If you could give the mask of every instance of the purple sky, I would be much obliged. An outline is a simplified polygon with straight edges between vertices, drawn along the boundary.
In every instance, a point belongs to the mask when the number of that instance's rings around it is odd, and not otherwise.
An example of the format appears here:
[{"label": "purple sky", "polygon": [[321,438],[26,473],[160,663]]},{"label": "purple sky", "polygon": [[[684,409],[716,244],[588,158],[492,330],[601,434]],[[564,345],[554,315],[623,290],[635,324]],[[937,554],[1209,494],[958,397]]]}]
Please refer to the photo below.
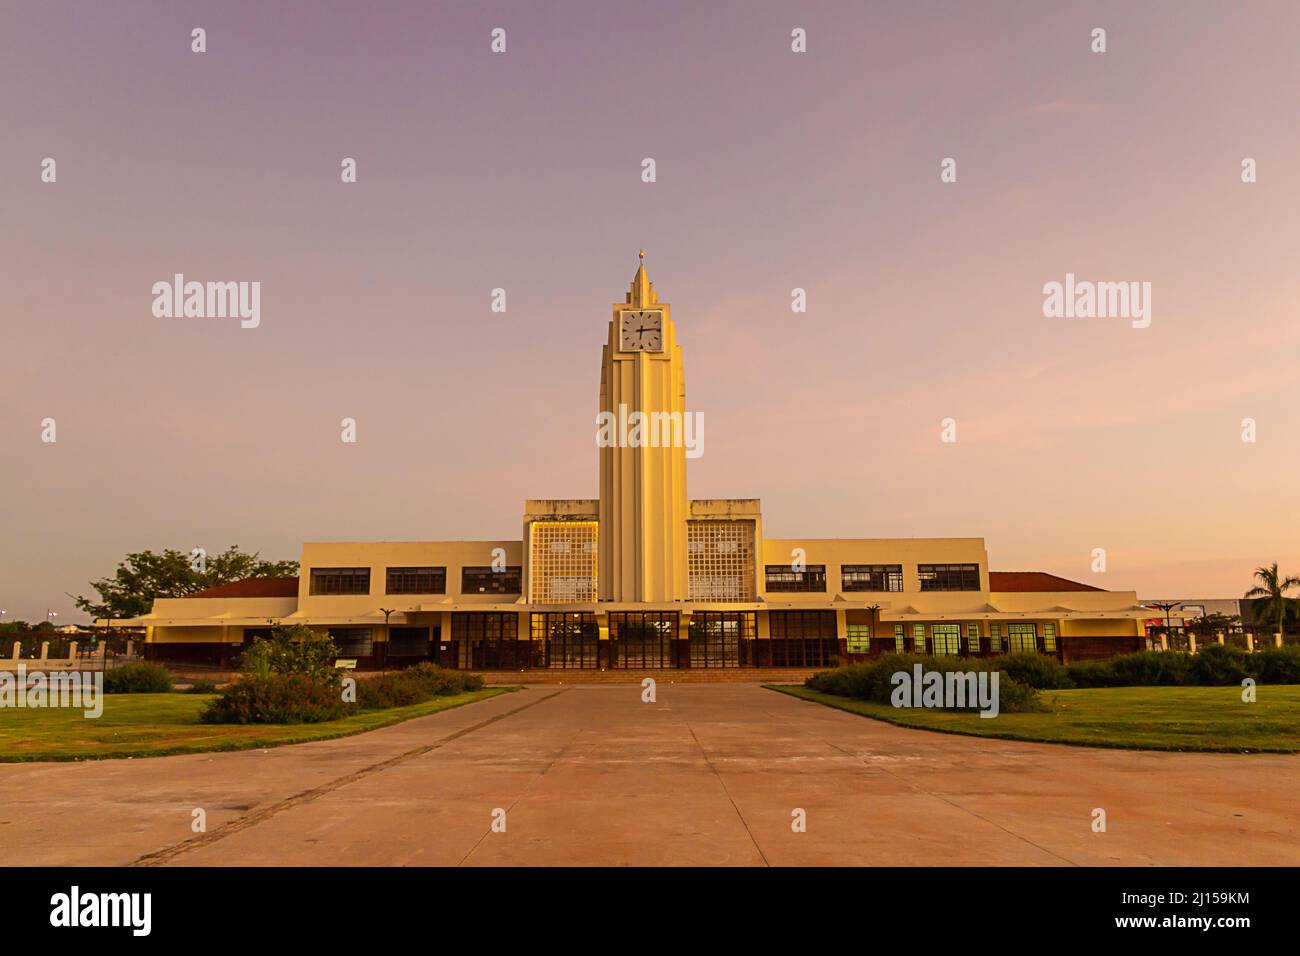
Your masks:
[{"label": "purple sky", "polygon": [[[706,454],[689,466],[692,497],[761,497],[769,536],[986,536],[994,569],[1039,569],[1148,596],[1240,596],[1255,566],[1275,560],[1300,572],[1300,325],[1297,321],[1300,178],[1300,9],[1293,3],[743,3],[0,3],[0,604],[9,618],[78,620],[70,599],[132,549],[242,546],[271,558],[297,558],[301,541],[517,537],[523,498],[596,495],[594,420],[604,328],[645,247],[651,279],[673,309],[686,359],[688,407],[706,417]],[[178,271],[192,279],[261,281],[261,328],[243,331],[235,319],[154,319],[150,286]],[[1153,321],[1044,318],[1042,285],[1066,276],[1153,283]],[[342,417],[358,419],[358,444],[339,442]],[[358,159],[359,183],[340,183],[342,157]],[[939,183],[939,161],[956,157],[958,183]],[[1091,28],[1107,28],[1108,53],[1089,52]],[[791,314],[791,288],[807,289],[809,313]],[[1089,572],[1094,547],[1108,549],[1109,573]],[[508,53],[489,52],[489,31],[506,28]],[[208,53],[189,52],[194,26],[208,30]],[[790,53],[792,28],[808,30],[808,53]],[[958,420],[958,442],[939,442],[942,418]],[[1257,159],[1259,182],[1241,183],[1242,158]],[[507,289],[508,313],[488,310],[495,286]],[[44,417],[57,419],[58,443],[40,442]],[[1258,420],[1258,442],[1241,442],[1242,418]],[[57,160],[58,183],[39,181],[45,156]],[[645,156],[657,159],[658,183],[639,180]]]}]

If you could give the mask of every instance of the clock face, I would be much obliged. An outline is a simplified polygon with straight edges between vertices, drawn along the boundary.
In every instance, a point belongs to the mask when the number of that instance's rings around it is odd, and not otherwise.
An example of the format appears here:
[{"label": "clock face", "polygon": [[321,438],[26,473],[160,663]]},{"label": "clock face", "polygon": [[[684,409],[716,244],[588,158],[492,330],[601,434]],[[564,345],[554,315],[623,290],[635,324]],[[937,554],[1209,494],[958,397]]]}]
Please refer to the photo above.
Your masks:
[{"label": "clock face", "polygon": [[663,312],[659,310],[645,310],[643,311],[622,311],[620,323],[620,350],[625,352],[636,351],[663,352],[662,333]]}]

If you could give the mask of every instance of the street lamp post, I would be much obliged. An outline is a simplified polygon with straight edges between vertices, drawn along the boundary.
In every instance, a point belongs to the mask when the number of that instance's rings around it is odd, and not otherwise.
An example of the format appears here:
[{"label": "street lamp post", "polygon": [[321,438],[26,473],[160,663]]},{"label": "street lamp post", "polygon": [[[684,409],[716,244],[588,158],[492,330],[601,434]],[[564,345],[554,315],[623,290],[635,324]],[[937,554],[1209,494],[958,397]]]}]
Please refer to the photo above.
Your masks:
[{"label": "street lamp post", "polygon": [[397,609],[392,609],[380,608],[384,615],[385,621],[385,635],[382,672],[386,674],[386,670],[387,658],[391,647],[390,642],[390,631],[389,620],[390,616]]},{"label": "street lamp post", "polygon": [[1171,634],[1171,611],[1178,608],[1182,607],[1182,602],[1152,602],[1149,606],[1163,611],[1166,618],[1166,649],[1168,645],[1168,639]]},{"label": "street lamp post", "polygon": [[866,607],[872,616],[872,622],[870,632],[870,641],[868,645],[868,652],[870,655],[873,651],[873,646],[871,642],[874,642],[876,629],[878,624],[878,616],[882,606],[878,604],[873,604]]}]

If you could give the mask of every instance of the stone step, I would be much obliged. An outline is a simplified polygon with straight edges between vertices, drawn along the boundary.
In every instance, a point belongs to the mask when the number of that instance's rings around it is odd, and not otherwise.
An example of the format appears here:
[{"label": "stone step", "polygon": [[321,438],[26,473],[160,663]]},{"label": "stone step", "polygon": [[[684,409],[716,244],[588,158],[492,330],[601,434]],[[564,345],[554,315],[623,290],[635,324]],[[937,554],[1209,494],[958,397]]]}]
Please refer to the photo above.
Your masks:
[{"label": "stone step", "polygon": [[606,670],[584,669],[531,669],[516,671],[475,671],[490,685],[537,684],[639,684],[647,677],[661,683],[768,683],[801,684],[810,676],[825,668],[716,668],[684,669],[665,668],[661,669],[622,669]]}]

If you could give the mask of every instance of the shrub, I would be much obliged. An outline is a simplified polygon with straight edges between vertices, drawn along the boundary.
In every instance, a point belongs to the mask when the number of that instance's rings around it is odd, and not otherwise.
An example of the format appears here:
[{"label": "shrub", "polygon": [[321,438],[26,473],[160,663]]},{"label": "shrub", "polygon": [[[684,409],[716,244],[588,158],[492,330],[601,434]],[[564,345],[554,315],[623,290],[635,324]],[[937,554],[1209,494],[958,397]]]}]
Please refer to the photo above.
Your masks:
[{"label": "shrub", "polygon": [[1116,686],[1116,676],[1111,661],[1087,661],[1068,664],[1067,672],[1074,686],[1081,688],[1092,688]]},{"label": "shrub", "polygon": [[[1252,656],[1243,650],[1215,643],[1205,646],[1192,658],[1191,671],[1194,682],[1203,685],[1226,685],[1239,684],[1244,677],[1256,676],[1261,662],[1252,660]],[[1261,652],[1260,658],[1266,656]]]},{"label": "shrub", "polygon": [[998,696],[999,712],[1013,713],[1046,711],[1048,708],[1039,697],[1038,689],[1007,678],[1004,674],[999,680]]},{"label": "shrub", "polygon": [[1038,689],[1059,689],[1072,687],[1073,683],[1066,668],[1053,657],[1033,652],[1026,651],[1005,654],[996,659],[996,667],[1017,683]]},{"label": "shrub", "polygon": [[1112,659],[1111,663],[1118,686],[1171,686],[1192,684],[1196,682],[1191,670],[1191,655],[1181,652],[1159,651],[1142,651],[1131,654],[1118,656]]},{"label": "shrub", "polygon": [[1082,688],[1133,686],[1183,686],[1198,683],[1193,668],[1193,657],[1187,653],[1167,651],[1142,651],[1101,661],[1076,662],[1067,667],[1068,676],[1075,686]]},{"label": "shrub", "polygon": [[889,676],[879,668],[879,662],[853,664],[827,671],[819,672],[806,679],[805,686],[818,692],[866,700],[880,700],[880,694],[875,682],[878,675],[883,675],[887,682]]},{"label": "shrub", "polygon": [[1300,646],[1288,645],[1281,648],[1271,648],[1256,654],[1254,662],[1258,668],[1258,677],[1261,682],[1272,684],[1300,684]]},{"label": "shrub", "polygon": [[483,689],[484,681],[481,675],[442,668],[430,662],[421,662],[404,671],[405,674],[414,675],[434,688],[435,695],[451,695],[476,691]]},{"label": "shrub", "polygon": [[329,679],[335,670],[334,663],[338,655],[338,649],[329,636],[302,625],[273,628],[270,639],[257,639],[241,656],[240,668],[247,674],[264,677],[274,674],[299,674],[320,679]]},{"label": "shrub", "polygon": [[895,687],[893,675],[901,671],[912,674],[917,664],[921,665],[923,673],[976,672],[999,671],[999,712],[1039,710],[1042,706],[1035,688],[1019,683],[1004,672],[1000,665],[1001,659],[981,659],[894,654],[887,654],[877,659],[817,673],[805,681],[806,687],[823,693],[888,704]]},{"label": "shrub", "polygon": [[1175,650],[1141,650],[1134,654],[1122,654],[1107,661],[1083,661],[1072,663],[1067,669],[1076,687],[1174,687],[1198,683],[1192,669],[1192,656]]},{"label": "shrub", "polygon": [[240,724],[263,723],[289,724],[322,722],[339,719],[351,713],[356,707],[343,701],[340,681],[319,679],[305,674],[273,674],[265,676],[248,675],[226,688],[218,698],[209,703],[201,715],[203,722]]},{"label": "shrub", "polygon": [[1069,677],[1079,688],[1134,686],[1220,686],[1238,685],[1246,677],[1273,684],[1300,683],[1300,647],[1271,648],[1251,654],[1228,645],[1206,644],[1194,655],[1184,653],[1146,651],[1120,656],[1104,661],[1073,663],[1068,668]]},{"label": "shrub", "polygon": [[205,679],[194,680],[187,692],[191,694],[213,694],[217,692],[217,686],[213,681]]},{"label": "shrub", "polygon": [[422,662],[404,670],[357,682],[358,704],[365,709],[384,709],[417,703],[436,696],[447,696],[481,689],[484,683],[481,676],[441,668],[431,663]]},{"label": "shrub", "polygon": [[124,664],[107,670],[104,675],[104,692],[109,693],[164,693],[173,691],[173,681],[171,675],[165,667],[156,663],[140,662]]}]

